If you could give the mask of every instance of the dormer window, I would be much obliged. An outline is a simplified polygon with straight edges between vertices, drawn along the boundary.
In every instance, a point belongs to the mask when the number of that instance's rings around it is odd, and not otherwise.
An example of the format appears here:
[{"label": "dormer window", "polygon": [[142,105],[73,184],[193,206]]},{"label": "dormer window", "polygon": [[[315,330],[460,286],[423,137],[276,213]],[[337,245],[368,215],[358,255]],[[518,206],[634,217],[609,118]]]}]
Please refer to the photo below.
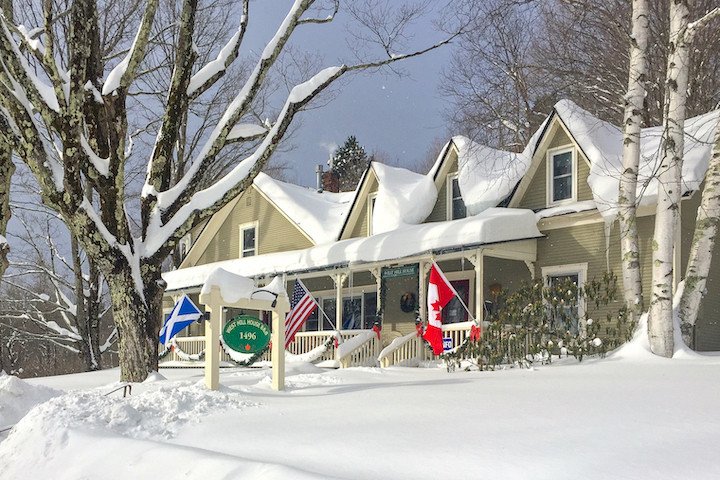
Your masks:
[{"label": "dormer window", "polygon": [[447,202],[448,220],[451,220],[465,218],[467,215],[466,207],[459,186],[458,173],[448,175],[447,180],[447,187],[448,195]]},{"label": "dormer window", "polygon": [[549,150],[547,159],[548,163],[548,204],[550,205],[575,201],[576,197],[576,186],[575,175],[577,170],[574,148],[561,148]]},{"label": "dormer window", "polygon": [[240,234],[240,258],[249,257],[257,255],[257,221],[252,223],[244,224],[239,226]]}]

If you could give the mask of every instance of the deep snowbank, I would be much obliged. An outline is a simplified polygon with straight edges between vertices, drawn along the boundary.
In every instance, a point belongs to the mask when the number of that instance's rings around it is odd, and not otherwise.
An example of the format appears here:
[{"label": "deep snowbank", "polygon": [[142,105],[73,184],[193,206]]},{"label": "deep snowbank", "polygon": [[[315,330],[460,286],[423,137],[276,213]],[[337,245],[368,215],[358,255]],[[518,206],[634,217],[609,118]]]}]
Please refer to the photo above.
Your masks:
[{"label": "deep snowbank", "polygon": [[61,394],[61,391],[50,388],[40,385],[33,385],[17,377],[6,374],[0,369],[0,429],[17,423],[30,410],[35,406]]}]

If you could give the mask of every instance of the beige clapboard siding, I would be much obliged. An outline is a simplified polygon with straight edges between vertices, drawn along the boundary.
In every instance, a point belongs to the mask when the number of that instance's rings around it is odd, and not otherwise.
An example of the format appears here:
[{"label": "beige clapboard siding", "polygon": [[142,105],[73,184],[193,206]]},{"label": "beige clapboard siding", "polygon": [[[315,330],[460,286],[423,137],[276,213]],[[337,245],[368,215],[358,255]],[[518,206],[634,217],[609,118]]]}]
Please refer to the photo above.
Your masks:
[{"label": "beige clapboard siding", "polygon": [[[368,226],[368,201],[369,195],[378,191],[378,184],[377,179],[374,173],[371,170],[368,174],[367,179],[368,184],[364,194],[359,196],[353,206],[353,211],[350,212],[349,217],[350,221],[355,223],[351,225],[350,236],[346,238],[354,238],[367,237],[369,233]],[[357,210],[360,214],[356,214]]]},{"label": "beige clapboard siding", "polygon": [[239,225],[257,221],[258,225],[257,239],[258,245],[258,254],[264,254],[308,248],[312,246],[311,242],[299,229],[284,216],[253,187],[245,192],[233,210],[208,245],[197,263],[198,265],[238,258],[240,253]]},{"label": "beige clapboard siding", "polygon": [[446,221],[448,218],[447,205],[447,191],[448,193],[447,176],[450,173],[457,172],[458,168],[458,162],[456,149],[452,148],[449,153],[442,170],[438,174],[438,179],[442,182],[439,188],[436,202],[426,222],[435,222]]},{"label": "beige clapboard siding", "polygon": [[555,128],[554,136],[547,142],[547,147],[536,153],[536,157],[541,159],[538,167],[530,183],[528,188],[518,206],[521,208],[526,208],[536,210],[547,207],[547,186],[548,178],[547,151],[552,148],[567,146],[572,144],[575,148],[575,152],[577,156],[577,174],[575,178],[577,197],[577,201],[593,200],[591,189],[587,181],[590,172],[590,168],[586,158],[574,142],[570,139],[562,128]]}]

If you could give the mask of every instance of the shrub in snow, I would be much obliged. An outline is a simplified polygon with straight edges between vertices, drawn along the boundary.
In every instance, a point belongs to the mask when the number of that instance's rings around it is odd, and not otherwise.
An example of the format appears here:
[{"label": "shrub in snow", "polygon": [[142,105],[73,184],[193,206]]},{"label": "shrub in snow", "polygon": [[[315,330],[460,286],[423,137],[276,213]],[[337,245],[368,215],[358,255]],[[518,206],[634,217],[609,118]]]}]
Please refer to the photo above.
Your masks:
[{"label": "shrub in snow", "polygon": [[[605,322],[594,321],[588,315],[615,302],[617,294],[617,277],[612,273],[606,273],[600,280],[592,279],[580,288],[568,278],[546,284],[541,280],[523,284],[515,292],[502,291],[494,300],[494,306],[488,318],[489,322],[479,342],[467,342],[454,352],[444,355],[450,370],[459,366],[461,361],[469,359],[480,369],[494,369],[501,365],[513,365],[528,366],[535,362],[545,363],[551,361],[553,355],[565,356],[572,355],[580,361],[587,355],[597,354],[602,355],[629,339],[634,329],[625,313],[625,306],[609,315]],[[584,312],[579,307],[580,301],[585,304]]]}]

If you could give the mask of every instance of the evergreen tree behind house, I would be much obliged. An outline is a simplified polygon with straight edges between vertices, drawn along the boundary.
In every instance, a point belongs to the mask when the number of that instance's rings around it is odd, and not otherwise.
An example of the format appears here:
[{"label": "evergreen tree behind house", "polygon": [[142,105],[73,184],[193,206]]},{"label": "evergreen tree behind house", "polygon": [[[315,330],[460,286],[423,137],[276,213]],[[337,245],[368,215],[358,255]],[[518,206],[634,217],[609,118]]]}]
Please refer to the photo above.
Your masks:
[{"label": "evergreen tree behind house", "polygon": [[349,136],[343,145],[335,150],[329,162],[331,170],[337,178],[340,191],[351,191],[355,189],[368,165],[371,159],[368,156],[365,150],[358,142],[355,136]]}]

